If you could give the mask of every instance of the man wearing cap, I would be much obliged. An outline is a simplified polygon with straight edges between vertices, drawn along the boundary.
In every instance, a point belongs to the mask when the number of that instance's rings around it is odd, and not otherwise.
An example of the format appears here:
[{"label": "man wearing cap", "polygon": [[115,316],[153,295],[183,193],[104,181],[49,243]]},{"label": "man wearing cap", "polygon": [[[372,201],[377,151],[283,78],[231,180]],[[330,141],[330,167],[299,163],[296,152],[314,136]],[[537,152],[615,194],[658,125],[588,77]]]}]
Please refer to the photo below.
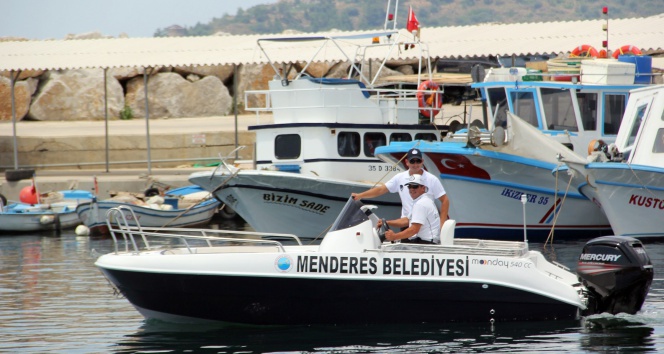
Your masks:
[{"label": "man wearing cap", "polygon": [[421,175],[416,174],[409,176],[409,181],[405,184],[408,190],[410,196],[414,201],[410,216],[394,220],[387,221],[388,225],[404,229],[396,233],[389,229],[385,234],[385,238],[390,241],[400,240],[404,243],[439,244],[441,240],[439,236],[441,223],[437,208],[434,202],[426,192],[427,187],[423,183],[421,179]]},{"label": "man wearing cap", "polygon": [[440,218],[443,222],[448,219],[449,203],[446,193],[440,181],[437,177],[423,169],[422,153],[419,149],[415,148],[408,151],[406,162],[409,170],[400,172],[383,185],[375,187],[361,193],[352,193],[352,196],[355,200],[375,198],[389,192],[393,193],[398,192],[402,203],[402,208],[401,217],[407,217],[412,209],[413,201],[405,184],[409,181],[410,176],[417,174],[421,176],[421,180],[426,187],[426,192],[433,199],[438,199],[440,202]]}]

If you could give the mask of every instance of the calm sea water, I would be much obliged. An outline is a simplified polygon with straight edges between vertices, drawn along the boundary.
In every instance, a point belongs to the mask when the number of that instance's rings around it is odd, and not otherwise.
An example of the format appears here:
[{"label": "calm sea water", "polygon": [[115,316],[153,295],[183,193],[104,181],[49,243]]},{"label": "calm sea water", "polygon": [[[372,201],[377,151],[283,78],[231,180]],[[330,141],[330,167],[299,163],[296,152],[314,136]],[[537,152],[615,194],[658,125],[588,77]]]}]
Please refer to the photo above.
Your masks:
[{"label": "calm sea water", "polygon": [[[642,311],[638,315],[600,316],[579,321],[525,322],[519,323],[430,324],[415,325],[242,327],[176,325],[146,320],[124,299],[115,294],[105,279],[93,264],[97,256],[112,251],[111,240],[76,236],[73,232],[60,234],[0,236],[0,352],[59,353],[198,353],[331,352],[335,353],[400,352],[589,352],[664,351],[664,241],[647,242],[646,246],[655,266],[655,280]],[[550,256],[573,269],[584,241],[556,244]],[[230,223],[220,226],[243,229],[245,225]],[[532,249],[542,249],[542,244],[531,244]]]}]

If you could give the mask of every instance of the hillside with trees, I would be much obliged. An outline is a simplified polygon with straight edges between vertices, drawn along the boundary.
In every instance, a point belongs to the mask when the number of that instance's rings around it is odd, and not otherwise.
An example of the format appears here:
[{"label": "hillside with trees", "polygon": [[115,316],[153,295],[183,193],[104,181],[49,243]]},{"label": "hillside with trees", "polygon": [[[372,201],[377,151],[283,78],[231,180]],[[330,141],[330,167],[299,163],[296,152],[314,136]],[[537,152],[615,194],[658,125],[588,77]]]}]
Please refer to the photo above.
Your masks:
[{"label": "hillside with trees", "polygon": [[[585,20],[602,18],[601,8],[606,5],[609,9],[609,18],[622,18],[645,17],[664,13],[664,2],[660,0],[560,0],[556,1],[544,0],[412,0],[400,2],[397,17],[397,27],[405,27],[408,7],[412,6],[422,27],[459,26],[487,23],[511,23]],[[217,33],[240,34],[260,34],[281,33],[287,30],[302,32],[317,32],[335,29],[344,31],[380,29],[384,25],[386,2],[377,0],[280,0],[276,3],[251,7],[245,10],[240,9],[234,14],[220,14],[208,23],[200,23],[184,29],[185,35],[191,36],[210,35]],[[168,32],[164,29],[157,29],[154,36],[166,36]]]}]

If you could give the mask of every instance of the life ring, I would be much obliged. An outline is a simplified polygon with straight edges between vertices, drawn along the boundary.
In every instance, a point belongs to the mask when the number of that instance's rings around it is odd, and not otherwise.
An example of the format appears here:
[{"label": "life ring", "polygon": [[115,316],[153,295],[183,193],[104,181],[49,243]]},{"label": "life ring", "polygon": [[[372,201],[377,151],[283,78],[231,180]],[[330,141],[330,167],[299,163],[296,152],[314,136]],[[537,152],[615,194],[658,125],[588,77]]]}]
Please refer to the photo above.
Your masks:
[{"label": "life ring", "polygon": [[[425,80],[421,83],[418,88],[416,95],[420,109],[420,113],[427,118],[431,118],[436,116],[439,112],[443,102],[442,96],[442,92],[438,92],[439,85],[432,81]],[[433,94],[426,91],[436,91],[439,93]]]},{"label": "life ring", "polygon": [[621,47],[614,51],[613,55],[612,55],[614,59],[618,59],[620,55],[632,53],[630,54],[635,55],[642,55],[642,51],[638,48],[632,45],[625,45]]},{"label": "life ring", "polygon": [[589,45],[585,44],[577,47],[573,49],[570,55],[570,57],[588,57],[597,58],[599,55],[598,51],[593,47]]}]

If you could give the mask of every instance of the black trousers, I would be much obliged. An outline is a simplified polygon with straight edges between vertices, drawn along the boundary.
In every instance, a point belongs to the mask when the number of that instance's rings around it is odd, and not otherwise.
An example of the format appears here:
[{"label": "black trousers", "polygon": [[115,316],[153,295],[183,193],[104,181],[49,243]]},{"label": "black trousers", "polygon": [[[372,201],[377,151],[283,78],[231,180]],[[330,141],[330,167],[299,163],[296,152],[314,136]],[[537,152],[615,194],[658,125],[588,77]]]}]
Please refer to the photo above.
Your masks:
[{"label": "black trousers", "polygon": [[434,242],[432,241],[423,240],[418,237],[413,238],[415,239],[403,239],[402,238],[401,243],[408,243],[425,244],[434,244]]}]

